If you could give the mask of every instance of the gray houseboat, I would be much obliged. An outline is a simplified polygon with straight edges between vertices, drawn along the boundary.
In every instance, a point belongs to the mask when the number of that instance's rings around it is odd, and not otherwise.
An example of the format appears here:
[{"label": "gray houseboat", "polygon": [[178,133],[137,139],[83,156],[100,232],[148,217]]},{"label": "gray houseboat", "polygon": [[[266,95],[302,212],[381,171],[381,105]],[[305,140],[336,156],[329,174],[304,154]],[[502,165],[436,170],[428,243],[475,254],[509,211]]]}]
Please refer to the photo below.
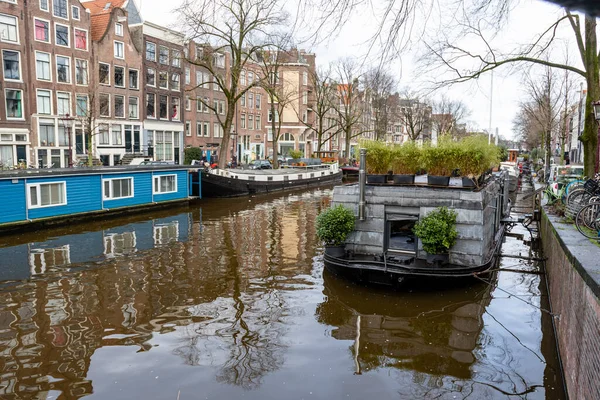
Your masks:
[{"label": "gray houseboat", "polygon": [[[510,209],[508,177],[506,172],[500,172],[489,176],[481,188],[473,189],[458,187],[434,187],[423,185],[366,184],[362,169],[359,183],[335,187],[333,195],[333,206],[341,204],[354,211],[357,218],[354,230],[347,238],[342,252],[327,247],[324,256],[325,266],[334,273],[346,275],[361,281],[388,284],[394,284],[402,281],[408,276],[447,277],[464,277],[490,269],[504,237]],[[446,262],[431,262],[420,241],[413,232],[414,224],[429,212],[443,205],[457,212],[456,227],[459,234],[456,243],[449,251]]]}]

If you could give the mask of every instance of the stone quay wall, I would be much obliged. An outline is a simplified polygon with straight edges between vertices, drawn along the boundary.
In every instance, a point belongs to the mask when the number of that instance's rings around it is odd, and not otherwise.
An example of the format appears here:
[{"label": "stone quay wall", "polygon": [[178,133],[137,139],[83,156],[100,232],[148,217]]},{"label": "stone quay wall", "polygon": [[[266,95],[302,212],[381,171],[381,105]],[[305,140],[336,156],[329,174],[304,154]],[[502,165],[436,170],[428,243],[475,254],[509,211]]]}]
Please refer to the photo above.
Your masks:
[{"label": "stone quay wall", "polygon": [[572,224],[565,224],[557,217],[543,211],[540,229],[546,263],[546,267],[552,311],[556,316],[554,320],[557,332],[557,337],[568,394],[570,399],[600,399],[600,247],[580,234]]}]

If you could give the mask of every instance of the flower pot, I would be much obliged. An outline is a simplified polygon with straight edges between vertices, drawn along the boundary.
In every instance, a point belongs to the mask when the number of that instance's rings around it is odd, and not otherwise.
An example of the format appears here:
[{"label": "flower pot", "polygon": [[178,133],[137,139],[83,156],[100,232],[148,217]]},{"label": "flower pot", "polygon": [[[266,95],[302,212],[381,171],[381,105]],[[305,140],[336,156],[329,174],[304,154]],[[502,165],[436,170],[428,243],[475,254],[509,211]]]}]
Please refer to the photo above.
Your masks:
[{"label": "flower pot", "polygon": [[476,183],[474,179],[462,176],[462,186],[465,187],[470,187],[468,188],[476,187]]},{"label": "flower pot", "polygon": [[440,254],[427,254],[427,258],[426,260],[428,264],[433,265],[440,266],[448,263],[449,261],[449,254],[447,253],[442,253]]},{"label": "flower pot", "polygon": [[395,185],[396,184],[406,184],[410,185],[414,184],[415,177],[414,173],[413,175],[399,174],[394,174],[392,178]]},{"label": "flower pot", "polygon": [[448,186],[449,184],[450,178],[449,176],[445,176],[427,175],[428,185],[441,186]]},{"label": "flower pot", "polygon": [[344,256],[345,254],[345,247],[344,245],[336,246],[331,246],[327,245],[326,247],[325,245],[325,253],[329,256],[340,258]]},{"label": "flower pot", "polygon": [[388,175],[386,174],[367,174],[367,183],[372,184],[383,184],[387,183],[387,179]]}]

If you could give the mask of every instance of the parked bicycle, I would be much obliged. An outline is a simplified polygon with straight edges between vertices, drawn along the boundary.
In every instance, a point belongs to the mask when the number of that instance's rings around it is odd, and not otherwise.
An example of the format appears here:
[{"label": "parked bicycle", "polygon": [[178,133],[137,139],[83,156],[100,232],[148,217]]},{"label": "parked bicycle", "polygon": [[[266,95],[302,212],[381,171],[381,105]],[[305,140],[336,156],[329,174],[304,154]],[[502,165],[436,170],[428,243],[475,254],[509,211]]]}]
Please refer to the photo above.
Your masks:
[{"label": "parked bicycle", "polygon": [[600,240],[600,202],[593,202],[580,209],[575,219],[575,224],[579,232],[586,237],[591,239]]}]

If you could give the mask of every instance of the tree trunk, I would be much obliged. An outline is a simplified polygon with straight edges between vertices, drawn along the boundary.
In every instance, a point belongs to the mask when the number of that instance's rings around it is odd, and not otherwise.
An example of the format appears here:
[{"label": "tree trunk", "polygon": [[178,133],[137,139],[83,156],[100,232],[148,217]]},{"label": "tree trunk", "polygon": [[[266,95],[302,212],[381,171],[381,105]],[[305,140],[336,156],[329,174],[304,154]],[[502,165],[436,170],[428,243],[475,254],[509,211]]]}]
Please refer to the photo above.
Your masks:
[{"label": "tree trunk", "polygon": [[278,152],[278,143],[279,133],[276,127],[276,111],[274,99],[271,95],[270,101],[271,99],[271,122],[273,150],[273,169],[279,169]]},{"label": "tree trunk", "polygon": [[228,160],[230,160],[231,156],[229,147],[230,143],[231,127],[234,116],[235,110],[235,104],[229,104],[227,111],[225,122],[223,128],[223,136],[221,139],[221,143],[219,153],[218,167],[222,169],[226,167]]},{"label": "tree trunk", "polygon": [[596,101],[600,100],[600,83],[596,28],[596,19],[586,15],[585,22],[585,40],[586,44],[585,49],[586,71],[587,95],[586,99],[584,129],[581,139],[583,145],[584,159],[584,174],[588,177],[593,177],[598,170],[597,150],[598,142],[598,125],[594,116],[592,103]]},{"label": "tree trunk", "polygon": [[545,132],[545,142],[544,144],[546,149],[545,162],[545,170],[548,172],[550,169],[550,165],[551,165],[550,161],[552,153],[551,144],[551,132]]},{"label": "tree trunk", "polygon": [[351,128],[347,128],[345,134],[345,147],[344,149],[346,158],[348,163],[351,165],[351,156],[350,152],[351,136]]}]

